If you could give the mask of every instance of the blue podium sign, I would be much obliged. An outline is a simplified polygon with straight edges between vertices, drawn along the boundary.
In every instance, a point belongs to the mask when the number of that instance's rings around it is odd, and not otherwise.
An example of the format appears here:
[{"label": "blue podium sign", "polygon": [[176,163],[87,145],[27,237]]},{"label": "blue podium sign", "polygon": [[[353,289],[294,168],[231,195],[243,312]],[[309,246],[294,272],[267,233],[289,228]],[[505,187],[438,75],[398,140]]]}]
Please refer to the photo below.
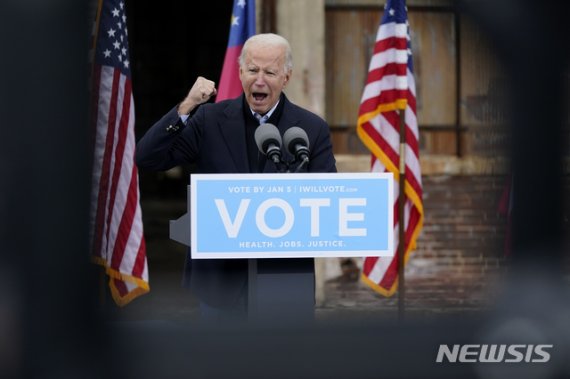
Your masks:
[{"label": "blue podium sign", "polygon": [[233,258],[341,257],[362,256],[393,256],[393,175],[388,173],[332,173],[324,174],[191,174],[191,253],[193,259]]}]

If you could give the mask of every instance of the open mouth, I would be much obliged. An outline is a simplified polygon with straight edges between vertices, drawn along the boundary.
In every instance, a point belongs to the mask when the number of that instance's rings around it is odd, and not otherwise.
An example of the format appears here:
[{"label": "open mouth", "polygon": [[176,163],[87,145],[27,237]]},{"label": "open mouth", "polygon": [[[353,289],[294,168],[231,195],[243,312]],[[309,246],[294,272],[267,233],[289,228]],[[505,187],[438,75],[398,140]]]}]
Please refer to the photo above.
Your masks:
[{"label": "open mouth", "polygon": [[255,101],[263,101],[268,95],[264,93],[253,92],[252,95]]}]

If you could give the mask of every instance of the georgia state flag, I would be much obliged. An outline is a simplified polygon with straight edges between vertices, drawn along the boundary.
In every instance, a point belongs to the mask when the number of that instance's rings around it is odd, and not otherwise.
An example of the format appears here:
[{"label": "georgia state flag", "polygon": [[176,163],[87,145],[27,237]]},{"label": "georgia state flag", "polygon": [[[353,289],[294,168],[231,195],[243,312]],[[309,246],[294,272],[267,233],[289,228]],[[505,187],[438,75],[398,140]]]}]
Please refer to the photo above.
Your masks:
[{"label": "georgia state flag", "polygon": [[245,41],[251,36],[255,34],[255,0],[234,0],[230,29],[229,40],[226,52],[221,76],[218,88],[218,93],[216,102],[237,97],[242,94],[242,88],[239,76],[239,70],[238,59]]}]

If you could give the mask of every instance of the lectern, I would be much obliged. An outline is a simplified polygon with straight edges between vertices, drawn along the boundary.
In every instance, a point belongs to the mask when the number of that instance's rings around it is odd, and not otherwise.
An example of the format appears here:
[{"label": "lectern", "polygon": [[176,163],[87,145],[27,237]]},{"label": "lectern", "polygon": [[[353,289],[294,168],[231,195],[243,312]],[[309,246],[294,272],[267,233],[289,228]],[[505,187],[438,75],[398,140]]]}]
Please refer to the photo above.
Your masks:
[{"label": "lectern", "polygon": [[390,173],[312,174],[192,174],[188,193],[188,212],[178,219],[170,222],[170,239],[190,246],[192,259],[248,259],[248,319],[268,320],[277,317],[281,319],[304,320],[312,318],[314,310],[314,277],[312,261],[304,258],[370,256],[393,256],[393,179]]}]

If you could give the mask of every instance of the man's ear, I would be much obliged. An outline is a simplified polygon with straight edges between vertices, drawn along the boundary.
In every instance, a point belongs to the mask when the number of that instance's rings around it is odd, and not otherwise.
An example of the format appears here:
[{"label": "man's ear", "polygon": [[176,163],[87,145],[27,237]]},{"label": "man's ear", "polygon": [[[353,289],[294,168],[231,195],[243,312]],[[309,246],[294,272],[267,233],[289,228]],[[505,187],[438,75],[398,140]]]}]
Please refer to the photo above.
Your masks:
[{"label": "man's ear", "polygon": [[284,78],[283,88],[285,88],[289,81],[292,74],[292,70],[289,70],[288,73],[285,74],[285,80]]}]

